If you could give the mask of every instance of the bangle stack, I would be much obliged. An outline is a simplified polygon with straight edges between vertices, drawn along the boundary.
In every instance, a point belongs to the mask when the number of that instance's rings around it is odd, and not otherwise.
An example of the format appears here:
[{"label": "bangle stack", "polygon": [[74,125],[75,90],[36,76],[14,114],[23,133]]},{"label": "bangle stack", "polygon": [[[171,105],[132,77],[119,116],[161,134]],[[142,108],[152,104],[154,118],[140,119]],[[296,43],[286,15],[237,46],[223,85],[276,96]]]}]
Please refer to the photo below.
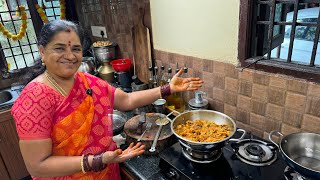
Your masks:
[{"label": "bangle stack", "polygon": [[96,155],[94,155],[92,163],[92,169],[94,172],[98,172],[102,170],[106,167],[106,165],[102,163],[102,157],[104,153],[103,151],[103,153]]},{"label": "bangle stack", "polygon": [[171,93],[170,84],[167,84],[160,87],[160,98],[163,98],[170,95]]},{"label": "bangle stack", "polygon": [[83,163],[84,171],[86,172],[90,172],[92,169],[89,164],[88,158],[90,154],[87,154],[83,156]]},{"label": "bangle stack", "polygon": [[102,154],[94,155],[92,163],[92,167],[90,167],[89,160],[89,155],[92,155],[90,154],[82,155],[81,162],[81,169],[83,173],[94,171],[92,172],[98,172],[103,170],[103,168],[104,170],[106,166],[107,165],[102,163],[102,157],[104,153],[100,153]]}]

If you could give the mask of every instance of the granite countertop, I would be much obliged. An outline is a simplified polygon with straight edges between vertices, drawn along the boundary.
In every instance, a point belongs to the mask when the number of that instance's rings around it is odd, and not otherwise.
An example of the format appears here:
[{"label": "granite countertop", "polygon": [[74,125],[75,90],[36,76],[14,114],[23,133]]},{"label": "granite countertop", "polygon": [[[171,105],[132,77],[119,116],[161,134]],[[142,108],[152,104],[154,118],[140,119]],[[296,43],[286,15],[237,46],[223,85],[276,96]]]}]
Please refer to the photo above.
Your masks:
[{"label": "granite countertop", "polygon": [[141,179],[152,180],[163,180],[168,179],[160,172],[160,168],[158,167],[160,159],[158,155],[140,155],[142,156],[135,157],[120,164],[120,166],[125,167],[137,178]]},{"label": "granite countertop", "polygon": [[[160,168],[158,167],[160,159],[161,158],[157,155],[146,155],[144,154],[137,157],[135,157],[124,162],[119,164],[122,167],[124,167],[132,173],[135,177],[139,179],[154,180],[163,180],[167,179],[164,175],[160,173]],[[126,115],[128,120],[134,116],[134,111],[130,111],[126,112],[124,112]],[[122,136],[125,137],[125,133],[122,133]],[[125,147],[128,145],[122,145]],[[122,146],[121,149],[123,149]]]}]

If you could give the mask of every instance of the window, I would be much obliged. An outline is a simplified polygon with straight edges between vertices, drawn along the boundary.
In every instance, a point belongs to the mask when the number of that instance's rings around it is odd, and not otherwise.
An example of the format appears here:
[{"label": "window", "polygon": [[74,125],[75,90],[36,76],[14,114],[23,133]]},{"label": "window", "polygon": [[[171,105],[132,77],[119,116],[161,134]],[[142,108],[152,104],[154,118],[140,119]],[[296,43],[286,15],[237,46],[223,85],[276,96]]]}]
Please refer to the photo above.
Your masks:
[{"label": "window", "polygon": [[240,11],[239,48],[239,54],[238,56],[242,66],[252,68],[259,69],[270,72],[287,74],[314,81],[320,81],[320,41],[319,37],[320,29],[320,13],[319,0],[249,0],[251,1],[241,0]]},{"label": "window", "polygon": [[20,17],[16,17],[16,7],[21,5],[25,6],[28,19],[28,23],[27,32],[25,37],[18,41],[14,41],[0,34],[1,60],[2,61],[4,60],[8,66],[9,71],[13,71],[24,68],[32,66],[37,58],[39,58],[39,55],[37,43],[37,34],[39,34],[39,30],[42,26],[42,22],[35,8],[35,4],[37,4],[45,6],[45,12],[49,20],[56,19],[60,18],[60,6],[59,1],[51,1],[47,2],[42,0],[0,0],[0,19],[2,24],[13,34],[15,34],[19,31],[21,22]]}]

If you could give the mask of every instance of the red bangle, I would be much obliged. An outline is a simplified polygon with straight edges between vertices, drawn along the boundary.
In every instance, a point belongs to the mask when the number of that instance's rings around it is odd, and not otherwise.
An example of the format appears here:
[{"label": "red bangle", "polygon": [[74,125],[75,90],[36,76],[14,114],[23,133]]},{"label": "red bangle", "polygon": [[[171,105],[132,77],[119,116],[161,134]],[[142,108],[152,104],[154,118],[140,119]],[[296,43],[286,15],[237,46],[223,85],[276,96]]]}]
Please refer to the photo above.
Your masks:
[{"label": "red bangle", "polygon": [[164,85],[160,87],[161,97],[169,96],[171,93],[170,84],[165,84],[167,85]]}]

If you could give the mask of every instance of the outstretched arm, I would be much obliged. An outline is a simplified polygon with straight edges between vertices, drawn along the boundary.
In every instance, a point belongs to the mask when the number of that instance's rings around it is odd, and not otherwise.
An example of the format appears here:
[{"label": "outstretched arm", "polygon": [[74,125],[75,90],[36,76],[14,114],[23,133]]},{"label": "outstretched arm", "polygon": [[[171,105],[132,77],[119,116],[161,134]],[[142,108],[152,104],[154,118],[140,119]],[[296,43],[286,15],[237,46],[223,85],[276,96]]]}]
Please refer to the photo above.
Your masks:
[{"label": "outstretched arm", "polygon": [[[115,101],[114,105],[115,109],[122,111],[126,111],[130,110],[147,105],[151,104],[152,103],[156,100],[160,98],[160,87],[156,87],[156,88],[140,91],[138,91],[130,93],[126,93],[119,89],[116,89],[115,94]],[[175,74],[170,83],[170,87],[171,93],[186,91],[198,90],[201,86],[202,86],[203,82],[200,78],[181,78],[180,76],[182,73],[183,69],[181,68],[177,74]]]}]

